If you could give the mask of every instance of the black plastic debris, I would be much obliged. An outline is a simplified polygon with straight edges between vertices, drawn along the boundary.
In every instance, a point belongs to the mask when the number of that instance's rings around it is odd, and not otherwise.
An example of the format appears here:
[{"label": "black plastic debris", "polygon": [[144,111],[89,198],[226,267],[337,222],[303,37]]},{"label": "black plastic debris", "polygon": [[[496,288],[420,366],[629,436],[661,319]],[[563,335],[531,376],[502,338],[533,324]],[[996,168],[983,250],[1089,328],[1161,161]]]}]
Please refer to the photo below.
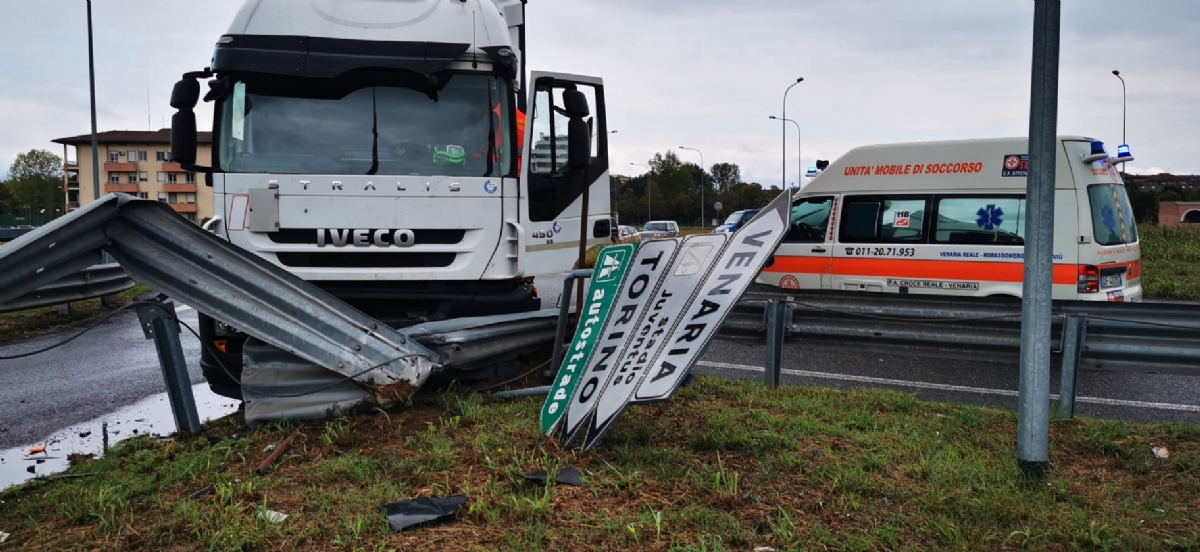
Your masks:
[{"label": "black plastic debris", "polygon": [[191,494],[189,498],[193,500],[197,499],[215,492],[215,488],[212,486],[207,486]]},{"label": "black plastic debris", "polygon": [[83,432],[79,434],[80,438],[86,438],[91,435],[91,432],[89,431],[87,432]]},{"label": "black plastic debris", "polygon": [[[573,467],[567,466],[558,471],[556,475],[552,480],[557,483],[586,488],[587,484],[582,481],[582,475]],[[550,477],[548,473],[544,471],[540,471],[532,474],[525,475],[524,478],[529,481],[538,482],[544,484]]]},{"label": "black plastic debris", "polygon": [[387,517],[392,531],[396,533],[407,528],[454,516],[457,510],[468,502],[468,497],[461,495],[446,497],[431,497],[393,503],[380,507],[381,512]]},{"label": "black plastic debris", "polygon": [[34,465],[32,465],[27,467],[27,472],[33,474],[31,473],[36,473],[36,466]]}]

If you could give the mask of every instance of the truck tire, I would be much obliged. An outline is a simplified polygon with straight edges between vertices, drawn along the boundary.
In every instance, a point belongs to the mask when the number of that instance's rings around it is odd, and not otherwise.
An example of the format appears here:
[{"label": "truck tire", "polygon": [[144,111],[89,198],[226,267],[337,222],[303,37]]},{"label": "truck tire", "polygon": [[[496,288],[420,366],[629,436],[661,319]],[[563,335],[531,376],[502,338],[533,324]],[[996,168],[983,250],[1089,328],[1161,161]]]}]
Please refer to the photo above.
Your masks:
[{"label": "truck tire", "polygon": [[[240,383],[240,377],[243,369],[242,350],[246,339],[245,335],[231,336],[218,336],[214,318],[198,312],[198,331],[201,341],[200,367],[203,375],[209,384],[211,390],[218,395],[239,400],[243,399]],[[226,340],[226,353],[221,353],[214,345],[214,340]]]}]

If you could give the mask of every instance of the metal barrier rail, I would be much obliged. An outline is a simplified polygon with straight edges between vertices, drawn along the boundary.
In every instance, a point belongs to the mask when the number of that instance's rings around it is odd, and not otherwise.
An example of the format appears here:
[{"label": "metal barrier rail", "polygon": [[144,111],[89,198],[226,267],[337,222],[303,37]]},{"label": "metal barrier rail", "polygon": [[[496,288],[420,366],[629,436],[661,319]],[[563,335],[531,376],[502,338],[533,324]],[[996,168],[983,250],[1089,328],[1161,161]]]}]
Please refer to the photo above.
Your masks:
[{"label": "metal barrier rail", "polygon": [[[773,291],[763,285],[747,293],[721,329],[726,336],[767,333],[766,384],[778,385],[784,338],[791,336],[810,340],[815,346],[923,356],[1016,361],[1020,353],[1021,302],[1006,298],[980,298],[823,291]],[[1073,412],[1075,383],[1079,368],[1200,376],[1200,304],[1174,303],[1124,303],[1055,301],[1051,307],[1054,318],[1052,348],[1062,355],[1063,384],[1060,415],[1069,418]]]},{"label": "metal barrier rail", "polygon": [[135,283],[118,263],[111,263],[92,266],[79,271],[29,293],[0,304],[0,313],[11,312],[43,307],[66,304],[73,302],[104,297],[122,292],[133,287]]}]

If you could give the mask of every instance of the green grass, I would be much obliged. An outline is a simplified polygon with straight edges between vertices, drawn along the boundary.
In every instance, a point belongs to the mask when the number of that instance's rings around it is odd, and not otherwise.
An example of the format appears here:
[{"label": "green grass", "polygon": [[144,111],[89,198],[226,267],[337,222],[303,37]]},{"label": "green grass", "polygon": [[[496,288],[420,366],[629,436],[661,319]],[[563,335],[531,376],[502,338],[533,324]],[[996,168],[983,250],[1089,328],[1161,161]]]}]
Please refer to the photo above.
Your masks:
[{"label": "green grass", "polygon": [[70,315],[60,315],[57,306],[6,313],[0,313],[0,343],[24,339],[82,327],[95,322],[107,314],[130,303],[139,296],[154,291],[145,285],[138,284],[117,295],[117,301],[109,306],[101,305],[100,299],[81,301],[71,303]]},{"label": "green grass", "polygon": [[[305,423],[286,456],[264,478],[251,475],[267,444],[279,442],[294,430],[286,423],[268,424],[251,433],[237,432],[238,418],[212,423],[208,434],[221,440],[183,439],[164,444],[141,437],[118,446],[109,457],[72,468],[91,477],[33,482],[0,494],[0,529],[12,533],[9,546],[15,549],[230,550],[748,550],[761,545],[783,550],[1194,550],[1200,548],[1200,427],[1171,424],[1144,425],[1086,419],[1053,423],[1050,474],[1045,482],[1026,481],[1016,468],[1014,414],[977,407],[922,403],[909,394],[877,390],[853,392],[793,387],[771,390],[752,382],[731,382],[703,377],[669,403],[631,408],[595,451],[564,450],[536,431],[540,400],[502,401],[477,395],[418,395],[410,407],[334,421]],[[460,493],[470,497],[455,519],[441,525],[393,534],[376,508],[381,504],[415,497]],[[590,488],[528,485],[520,475],[570,465],[582,471]],[[256,519],[255,509],[264,507],[291,515],[280,525]],[[1171,458],[1154,459],[1149,448],[1166,445]],[[194,500],[187,496],[210,484],[217,492]]]},{"label": "green grass", "polygon": [[1139,230],[1143,268],[1142,284],[1144,295],[1149,298],[1159,299],[1200,300],[1200,230],[1186,227],[1163,227],[1151,225],[1140,225]]}]

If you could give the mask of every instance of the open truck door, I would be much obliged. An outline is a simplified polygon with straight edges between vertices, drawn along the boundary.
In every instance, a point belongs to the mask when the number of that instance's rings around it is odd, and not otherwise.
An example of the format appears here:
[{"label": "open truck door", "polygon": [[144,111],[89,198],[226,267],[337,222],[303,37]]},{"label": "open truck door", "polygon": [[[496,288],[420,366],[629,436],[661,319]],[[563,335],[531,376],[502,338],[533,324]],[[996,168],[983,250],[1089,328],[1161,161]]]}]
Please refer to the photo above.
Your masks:
[{"label": "open truck door", "polygon": [[[554,73],[533,72],[523,144],[520,189],[520,224],[527,231],[525,273],[544,274],[570,270],[578,256],[581,230],[586,233],[587,248],[611,243],[609,166],[603,83],[601,78]],[[586,209],[586,226],[580,226]]]}]

